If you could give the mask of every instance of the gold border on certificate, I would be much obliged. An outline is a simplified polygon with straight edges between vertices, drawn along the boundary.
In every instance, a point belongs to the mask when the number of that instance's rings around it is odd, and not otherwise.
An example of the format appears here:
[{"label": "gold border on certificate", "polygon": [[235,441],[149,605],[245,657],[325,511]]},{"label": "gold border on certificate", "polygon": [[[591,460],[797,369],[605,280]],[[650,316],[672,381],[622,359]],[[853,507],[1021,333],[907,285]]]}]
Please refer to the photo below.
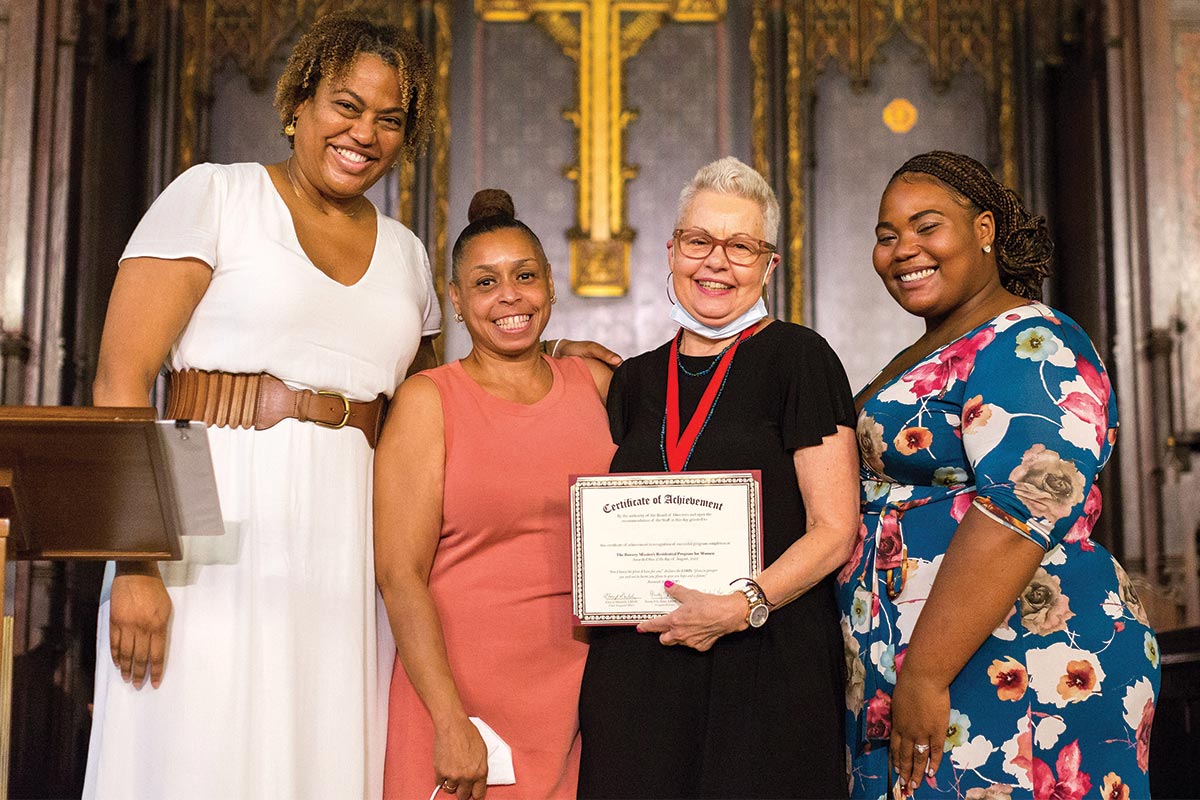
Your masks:
[{"label": "gold border on certificate", "polygon": [[676,605],[661,586],[664,578],[694,589],[714,593],[730,592],[729,582],[759,575],[762,558],[761,505],[761,475],[756,471],[588,475],[571,477],[571,502],[573,583],[573,613],[582,625],[612,625],[633,624],[668,612]]}]

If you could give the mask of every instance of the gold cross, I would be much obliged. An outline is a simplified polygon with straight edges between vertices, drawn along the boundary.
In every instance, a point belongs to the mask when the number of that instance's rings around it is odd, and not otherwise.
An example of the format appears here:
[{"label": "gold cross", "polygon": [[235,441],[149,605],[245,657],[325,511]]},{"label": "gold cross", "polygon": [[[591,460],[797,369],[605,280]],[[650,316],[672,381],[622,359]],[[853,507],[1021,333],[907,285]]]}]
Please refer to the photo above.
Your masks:
[{"label": "gold cross", "polygon": [[576,224],[567,233],[570,244],[572,289],[581,296],[621,296],[628,290],[630,248],[635,234],[625,219],[626,182],[637,176],[637,167],[624,162],[624,131],[637,112],[622,107],[622,67],[665,21],[690,22],[716,22],[724,16],[726,0],[475,0],[477,16],[488,22],[537,22],[578,66],[579,107],[563,113],[574,124],[578,135],[578,162],[564,169],[565,176],[576,183]]}]

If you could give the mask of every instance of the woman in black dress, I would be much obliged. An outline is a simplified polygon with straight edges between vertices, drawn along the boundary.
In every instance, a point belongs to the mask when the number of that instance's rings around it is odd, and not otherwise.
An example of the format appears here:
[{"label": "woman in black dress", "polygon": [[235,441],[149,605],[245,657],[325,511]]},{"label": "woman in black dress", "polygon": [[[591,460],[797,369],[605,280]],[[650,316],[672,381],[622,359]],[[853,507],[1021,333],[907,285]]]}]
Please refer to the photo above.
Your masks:
[{"label": "woman in black dress", "polygon": [[[730,156],[701,169],[681,194],[677,228],[667,245],[672,285],[678,300],[670,316],[682,326],[673,341],[624,363],[613,376],[608,400],[610,425],[618,450],[610,467],[613,472],[761,470],[765,568],[755,581],[727,595],[705,594],[669,581],[665,589],[680,605],[670,613],[632,628],[594,628],[581,692],[580,717],[583,743],[580,798],[781,797],[843,798],[847,792],[842,712],[844,704],[844,652],[831,576],[850,557],[859,526],[853,401],[842,366],[823,338],[805,327],[769,319],[761,296],[779,259],[774,244],[779,218],[778,202],[760,174]],[[703,422],[692,439],[688,423],[695,416]]]}]

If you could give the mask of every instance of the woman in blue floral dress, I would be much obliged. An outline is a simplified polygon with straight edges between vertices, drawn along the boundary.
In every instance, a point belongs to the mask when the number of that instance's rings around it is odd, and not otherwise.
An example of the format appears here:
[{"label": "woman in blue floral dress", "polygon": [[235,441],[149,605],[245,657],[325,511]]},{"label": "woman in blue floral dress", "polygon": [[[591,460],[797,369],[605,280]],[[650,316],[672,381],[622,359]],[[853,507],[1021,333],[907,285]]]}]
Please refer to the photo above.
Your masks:
[{"label": "woman in blue floral dress", "polygon": [[873,266],[899,305],[926,321],[926,334],[892,361],[860,396],[857,428],[862,460],[862,525],[856,553],[837,578],[849,669],[847,729],[853,797],[1040,798],[1148,798],[1148,747],[1160,672],[1156,640],[1127,576],[1108,552],[1089,538],[1102,504],[1096,477],[1110,456],[1117,427],[1116,402],[1104,367],[1086,333],[1070,318],[1038,302],[1052,248],[1044,224],[980,164],[964,155],[934,152],[912,158],[893,176],[881,201]]}]

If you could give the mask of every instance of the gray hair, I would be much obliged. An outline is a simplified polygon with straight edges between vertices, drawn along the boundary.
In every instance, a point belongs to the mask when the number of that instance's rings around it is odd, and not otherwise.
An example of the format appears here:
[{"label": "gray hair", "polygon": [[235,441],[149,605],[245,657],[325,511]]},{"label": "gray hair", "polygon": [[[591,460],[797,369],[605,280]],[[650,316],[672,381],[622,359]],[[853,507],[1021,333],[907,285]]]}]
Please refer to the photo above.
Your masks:
[{"label": "gray hair", "polygon": [[756,202],[762,211],[764,240],[775,245],[778,235],[780,215],[779,203],[772,188],[759,172],[732,156],[728,156],[703,166],[682,191],[679,199],[676,226],[682,221],[697,193],[705,190],[721,194],[739,196]]}]

